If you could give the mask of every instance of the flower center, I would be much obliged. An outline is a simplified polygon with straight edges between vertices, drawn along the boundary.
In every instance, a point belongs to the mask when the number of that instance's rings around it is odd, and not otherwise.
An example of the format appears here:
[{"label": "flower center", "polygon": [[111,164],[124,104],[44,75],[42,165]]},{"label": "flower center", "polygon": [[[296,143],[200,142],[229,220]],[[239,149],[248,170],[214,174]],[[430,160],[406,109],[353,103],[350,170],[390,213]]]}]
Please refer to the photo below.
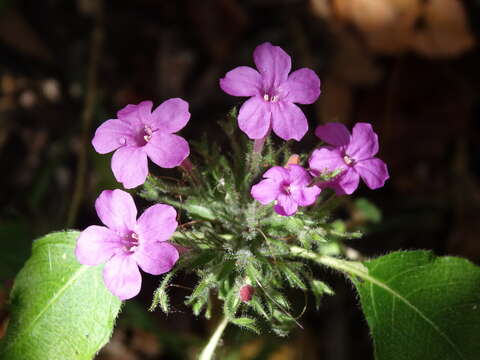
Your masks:
[{"label": "flower center", "polygon": [[124,248],[128,253],[133,254],[138,248],[140,239],[137,233],[133,232],[130,235],[125,238],[125,241]]},{"label": "flower center", "polygon": [[276,95],[271,95],[267,93],[265,93],[263,97],[266,102],[270,102],[273,103],[278,101],[278,96]]},{"label": "flower center", "polygon": [[287,195],[291,195],[292,191],[294,191],[295,187],[294,185],[288,183],[284,183],[282,187],[283,192]]},{"label": "flower center", "polygon": [[150,141],[152,137],[153,131],[150,126],[145,125],[144,130],[144,134],[143,139],[147,142],[149,142]]},{"label": "flower center", "polygon": [[345,164],[350,165],[354,163],[355,161],[354,159],[347,155],[346,154],[343,158],[343,159],[345,163]]}]

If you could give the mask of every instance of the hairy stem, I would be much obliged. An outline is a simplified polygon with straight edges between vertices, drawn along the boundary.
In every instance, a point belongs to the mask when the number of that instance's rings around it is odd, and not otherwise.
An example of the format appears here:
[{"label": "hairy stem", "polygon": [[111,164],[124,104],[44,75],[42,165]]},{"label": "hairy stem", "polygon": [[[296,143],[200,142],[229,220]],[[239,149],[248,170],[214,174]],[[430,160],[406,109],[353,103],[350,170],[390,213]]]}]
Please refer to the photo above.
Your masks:
[{"label": "hairy stem", "polygon": [[291,246],[290,249],[292,255],[306,259],[308,259],[320,264],[339,271],[351,276],[355,276],[360,278],[371,282],[377,284],[378,282],[377,280],[371,277],[368,273],[368,269],[360,262],[350,261],[332,257],[318,254],[312,251],[306,250],[298,246]]},{"label": "hairy stem", "polygon": [[210,338],[207,344],[202,351],[199,357],[199,360],[209,360],[213,359],[214,353],[220,339],[228,323],[228,318],[224,317],[217,327],[215,331]]}]

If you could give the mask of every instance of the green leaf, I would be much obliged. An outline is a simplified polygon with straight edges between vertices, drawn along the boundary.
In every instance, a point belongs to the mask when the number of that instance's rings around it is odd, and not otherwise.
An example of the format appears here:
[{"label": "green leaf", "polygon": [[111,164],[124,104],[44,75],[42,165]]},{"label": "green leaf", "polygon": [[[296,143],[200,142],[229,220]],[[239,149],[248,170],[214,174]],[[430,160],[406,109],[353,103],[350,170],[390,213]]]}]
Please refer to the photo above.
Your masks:
[{"label": "green leaf", "polygon": [[52,233],[35,241],[33,245],[32,255],[17,276],[11,294],[11,316],[6,335],[0,344],[0,358],[12,360],[67,359],[91,359],[110,338],[116,317],[122,302],[105,288],[102,276],[102,266],[87,266],[79,264],[74,255],[74,247],[79,233],[74,231]]},{"label": "green leaf", "polygon": [[310,282],[310,287],[315,298],[315,302],[317,310],[319,309],[321,301],[324,295],[334,295],[334,291],[325,283],[321,281],[316,279],[312,279]]},{"label": "green leaf", "polygon": [[176,271],[172,271],[165,275],[161,282],[160,286],[155,290],[154,295],[151,306],[150,305],[149,311],[153,311],[159,306],[164,313],[168,315],[170,308],[169,297],[167,291],[168,286],[169,286],[171,281],[176,274]]},{"label": "green leaf", "polygon": [[258,334],[261,333],[256,325],[256,321],[254,319],[246,317],[241,317],[243,318],[238,318],[230,319],[231,322],[236,325],[242,327],[246,328]]},{"label": "green leaf", "polygon": [[307,288],[307,287],[299,275],[295,273],[290,266],[285,263],[279,262],[277,265],[278,269],[283,273],[283,275],[289,284],[292,288],[298,288],[304,290],[308,289]]},{"label": "green leaf", "polygon": [[232,287],[228,293],[224,302],[223,311],[224,311],[224,315],[230,319],[234,318],[238,308],[240,304],[239,293],[239,289],[235,287]]},{"label": "green leaf", "polygon": [[368,273],[363,279],[354,281],[359,292],[362,306],[374,340],[376,360],[408,360],[412,359],[475,360],[479,358],[480,350],[480,268],[464,259],[452,257],[437,257],[428,251],[415,251],[413,252],[397,252],[366,262]]},{"label": "green leaf", "polygon": [[212,221],[217,219],[215,215],[211,210],[210,208],[197,204],[192,203],[194,202],[190,202],[186,201],[188,202],[182,206],[184,209],[188,211],[189,215],[193,218],[199,218]]},{"label": "green leaf", "polygon": [[379,223],[382,219],[382,214],[380,210],[373,203],[368,200],[364,198],[358,198],[360,199],[356,199],[354,203],[356,207],[360,214],[359,215],[365,220],[370,221],[374,223]]}]

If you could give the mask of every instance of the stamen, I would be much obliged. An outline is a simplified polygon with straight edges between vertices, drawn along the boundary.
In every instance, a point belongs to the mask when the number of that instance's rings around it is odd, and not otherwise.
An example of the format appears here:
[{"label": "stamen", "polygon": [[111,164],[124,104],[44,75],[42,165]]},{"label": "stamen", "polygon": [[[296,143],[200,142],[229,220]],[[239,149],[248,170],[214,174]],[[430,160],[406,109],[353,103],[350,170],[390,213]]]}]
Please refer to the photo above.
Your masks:
[{"label": "stamen", "polygon": [[130,236],[130,239],[127,238],[127,244],[124,246],[125,250],[131,253],[133,253],[138,249],[139,243],[139,237],[137,233],[133,232],[132,232]]},{"label": "stamen", "polygon": [[278,101],[278,96],[276,95],[270,95],[266,93],[263,97],[266,102],[274,102]]},{"label": "stamen", "polygon": [[119,140],[119,142],[121,145],[125,145],[126,143],[126,139],[123,137],[122,136]]},{"label": "stamen", "polygon": [[354,161],[354,159],[353,159],[347,155],[345,155],[343,159],[344,161],[347,165],[351,165]]},{"label": "stamen", "polygon": [[153,133],[152,129],[148,126],[145,126],[144,130],[145,134],[144,137],[143,137],[146,142],[149,142],[151,139]]}]

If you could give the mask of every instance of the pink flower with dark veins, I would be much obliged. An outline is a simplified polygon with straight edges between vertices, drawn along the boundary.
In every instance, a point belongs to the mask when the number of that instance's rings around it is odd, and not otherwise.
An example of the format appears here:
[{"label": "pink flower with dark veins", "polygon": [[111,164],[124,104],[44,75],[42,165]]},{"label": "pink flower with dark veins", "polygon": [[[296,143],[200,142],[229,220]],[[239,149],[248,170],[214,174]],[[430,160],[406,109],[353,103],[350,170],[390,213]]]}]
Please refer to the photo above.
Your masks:
[{"label": "pink flower with dark veins", "polygon": [[285,140],[294,139],[298,141],[304,136],[308,129],[308,123],[303,111],[294,103],[305,104],[311,104],[316,101],[320,94],[320,80],[313,70],[302,68],[288,75],[291,69],[291,58],[284,50],[267,42],[259,46],[254,50],[253,57],[258,71],[250,67],[244,66],[238,67],[228,72],[220,81],[220,87],[229,95],[251,97],[240,108],[238,119],[240,129],[252,139],[260,139],[265,137],[272,128],[276,135]]},{"label": "pink flower with dark veins", "polygon": [[310,186],[312,178],[306,170],[302,166],[291,164],[286,167],[275,166],[266,171],[263,176],[265,178],[251,188],[251,196],[262,204],[266,205],[273,201],[277,201],[273,209],[282,216],[290,216],[296,213],[298,206],[308,206],[313,204],[320,193],[320,188],[314,185]]},{"label": "pink flower with dark veins", "polygon": [[315,134],[330,146],[317,149],[313,152],[309,160],[310,167],[314,176],[327,172],[332,172],[336,170],[341,170],[340,174],[332,180],[318,185],[321,187],[332,187],[338,195],[347,194],[351,194],[358,188],[360,176],[370,189],[376,189],[384,186],[385,181],[389,178],[389,174],[386,164],[381,160],[375,157],[379,150],[378,137],[369,123],[358,123],[354,126],[351,134],[343,124],[337,123],[330,123],[317,127]]},{"label": "pink flower with dark veins", "polygon": [[187,158],[190,152],[188,142],[183,138],[174,134],[185,126],[191,117],[188,108],[188,103],[181,99],[176,98],[167,100],[161,104],[152,112],[152,101],[144,101],[136,105],[128,105],[117,113],[118,119],[106,120],[96,131],[92,143],[96,151],[101,154],[105,154],[114,151],[111,166],[116,179],[123,184],[125,188],[134,188],[144,183],[148,174],[148,157],[157,165],[164,168],[172,168],[181,164],[183,160]]},{"label": "pink flower with dark veins", "polygon": [[175,209],[171,205],[157,204],[147,208],[137,220],[137,210],[132,197],[126,192],[118,190],[104,190],[97,199],[95,205],[97,213],[104,226],[91,225],[82,231],[77,241],[75,252],[78,261],[84,265],[95,265],[106,263],[103,270],[103,275],[106,286],[113,294],[124,300],[134,297],[139,293],[142,281],[139,267],[145,272],[155,275],[159,275],[170,271],[180,256],[177,249],[167,241],[173,234],[177,226]]}]

